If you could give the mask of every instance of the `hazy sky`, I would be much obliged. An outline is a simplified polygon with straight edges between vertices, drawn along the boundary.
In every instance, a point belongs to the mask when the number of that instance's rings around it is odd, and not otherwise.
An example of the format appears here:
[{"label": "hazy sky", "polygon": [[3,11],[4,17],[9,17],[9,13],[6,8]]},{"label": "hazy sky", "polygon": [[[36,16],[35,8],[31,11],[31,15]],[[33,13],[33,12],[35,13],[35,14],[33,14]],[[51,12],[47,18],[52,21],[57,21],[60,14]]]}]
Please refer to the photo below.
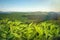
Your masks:
[{"label": "hazy sky", "polygon": [[60,0],[0,0],[0,11],[25,11],[23,12],[28,11],[60,11]]}]

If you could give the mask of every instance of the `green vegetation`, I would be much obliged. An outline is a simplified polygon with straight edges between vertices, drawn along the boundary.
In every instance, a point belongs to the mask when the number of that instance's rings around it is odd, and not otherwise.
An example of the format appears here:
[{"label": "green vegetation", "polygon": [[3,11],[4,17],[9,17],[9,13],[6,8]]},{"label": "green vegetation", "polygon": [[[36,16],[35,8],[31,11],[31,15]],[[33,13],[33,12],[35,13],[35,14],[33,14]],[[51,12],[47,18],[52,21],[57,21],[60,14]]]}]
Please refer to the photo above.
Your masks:
[{"label": "green vegetation", "polygon": [[[0,40],[60,40],[60,26],[59,22],[60,24],[59,20],[45,20],[41,22],[39,20],[38,24],[37,22],[28,20],[27,16],[25,15],[27,14],[23,14],[22,16],[22,13],[19,17],[19,14],[17,17],[15,13],[14,15],[8,14],[1,14],[0,17]],[[10,16],[9,17],[9,15],[10,15]]]}]

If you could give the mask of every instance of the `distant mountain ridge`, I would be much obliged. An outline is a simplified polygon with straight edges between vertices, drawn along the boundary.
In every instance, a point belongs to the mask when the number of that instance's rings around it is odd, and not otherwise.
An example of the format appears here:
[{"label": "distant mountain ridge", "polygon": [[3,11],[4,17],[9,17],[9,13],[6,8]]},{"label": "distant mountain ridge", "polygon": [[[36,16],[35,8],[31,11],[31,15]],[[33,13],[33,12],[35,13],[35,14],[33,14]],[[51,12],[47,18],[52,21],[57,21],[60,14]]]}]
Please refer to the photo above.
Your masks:
[{"label": "distant mountain ridge", "polygon": [[21,20],[22,17],[22,20],[26,18],[26,19],[30,20],[39,21],[52,20],[56,20],[60,19],[60,12],[0,12],[0,18],[1,16],[0,20],[2,17],[3,19],[6,18],[14,19],[15,20],[16,19]]}]

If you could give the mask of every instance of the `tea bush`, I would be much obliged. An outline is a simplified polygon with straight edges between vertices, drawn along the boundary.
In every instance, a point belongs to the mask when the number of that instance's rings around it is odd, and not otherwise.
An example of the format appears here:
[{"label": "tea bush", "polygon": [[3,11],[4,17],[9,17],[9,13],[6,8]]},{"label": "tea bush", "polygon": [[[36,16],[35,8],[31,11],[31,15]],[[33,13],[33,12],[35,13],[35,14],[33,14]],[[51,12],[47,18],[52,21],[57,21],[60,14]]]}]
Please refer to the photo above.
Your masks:
[{"label": "tea bush", "polygon": [[42,22],[37,24],[32,22],[33,23],[27,24],[17,20],[13,21],[11,21],[7,19],[2,19],[4,20],[0,20],[0,40],[60,40],[60,26],[58,22],[56,21],[48,21]]}]

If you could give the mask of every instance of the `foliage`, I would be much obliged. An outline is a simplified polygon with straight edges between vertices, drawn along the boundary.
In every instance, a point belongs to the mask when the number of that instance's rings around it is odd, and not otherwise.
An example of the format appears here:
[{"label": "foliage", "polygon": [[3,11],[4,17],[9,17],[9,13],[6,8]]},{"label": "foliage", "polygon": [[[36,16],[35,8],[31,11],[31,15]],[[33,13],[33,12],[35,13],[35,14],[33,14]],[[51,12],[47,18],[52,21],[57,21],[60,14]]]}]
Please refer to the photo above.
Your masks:
[{"label": "foliage", "polygon": [[11,21],[8,19],[2,19],[4,20],[0,20],[0,40],[59,40],[60,36],[60,26],[58,22],[56,21],[48,21],[42,22],[37,24],[32,22],[33,23],[27,24],[25,23],[17,20],[13,21]]}]

